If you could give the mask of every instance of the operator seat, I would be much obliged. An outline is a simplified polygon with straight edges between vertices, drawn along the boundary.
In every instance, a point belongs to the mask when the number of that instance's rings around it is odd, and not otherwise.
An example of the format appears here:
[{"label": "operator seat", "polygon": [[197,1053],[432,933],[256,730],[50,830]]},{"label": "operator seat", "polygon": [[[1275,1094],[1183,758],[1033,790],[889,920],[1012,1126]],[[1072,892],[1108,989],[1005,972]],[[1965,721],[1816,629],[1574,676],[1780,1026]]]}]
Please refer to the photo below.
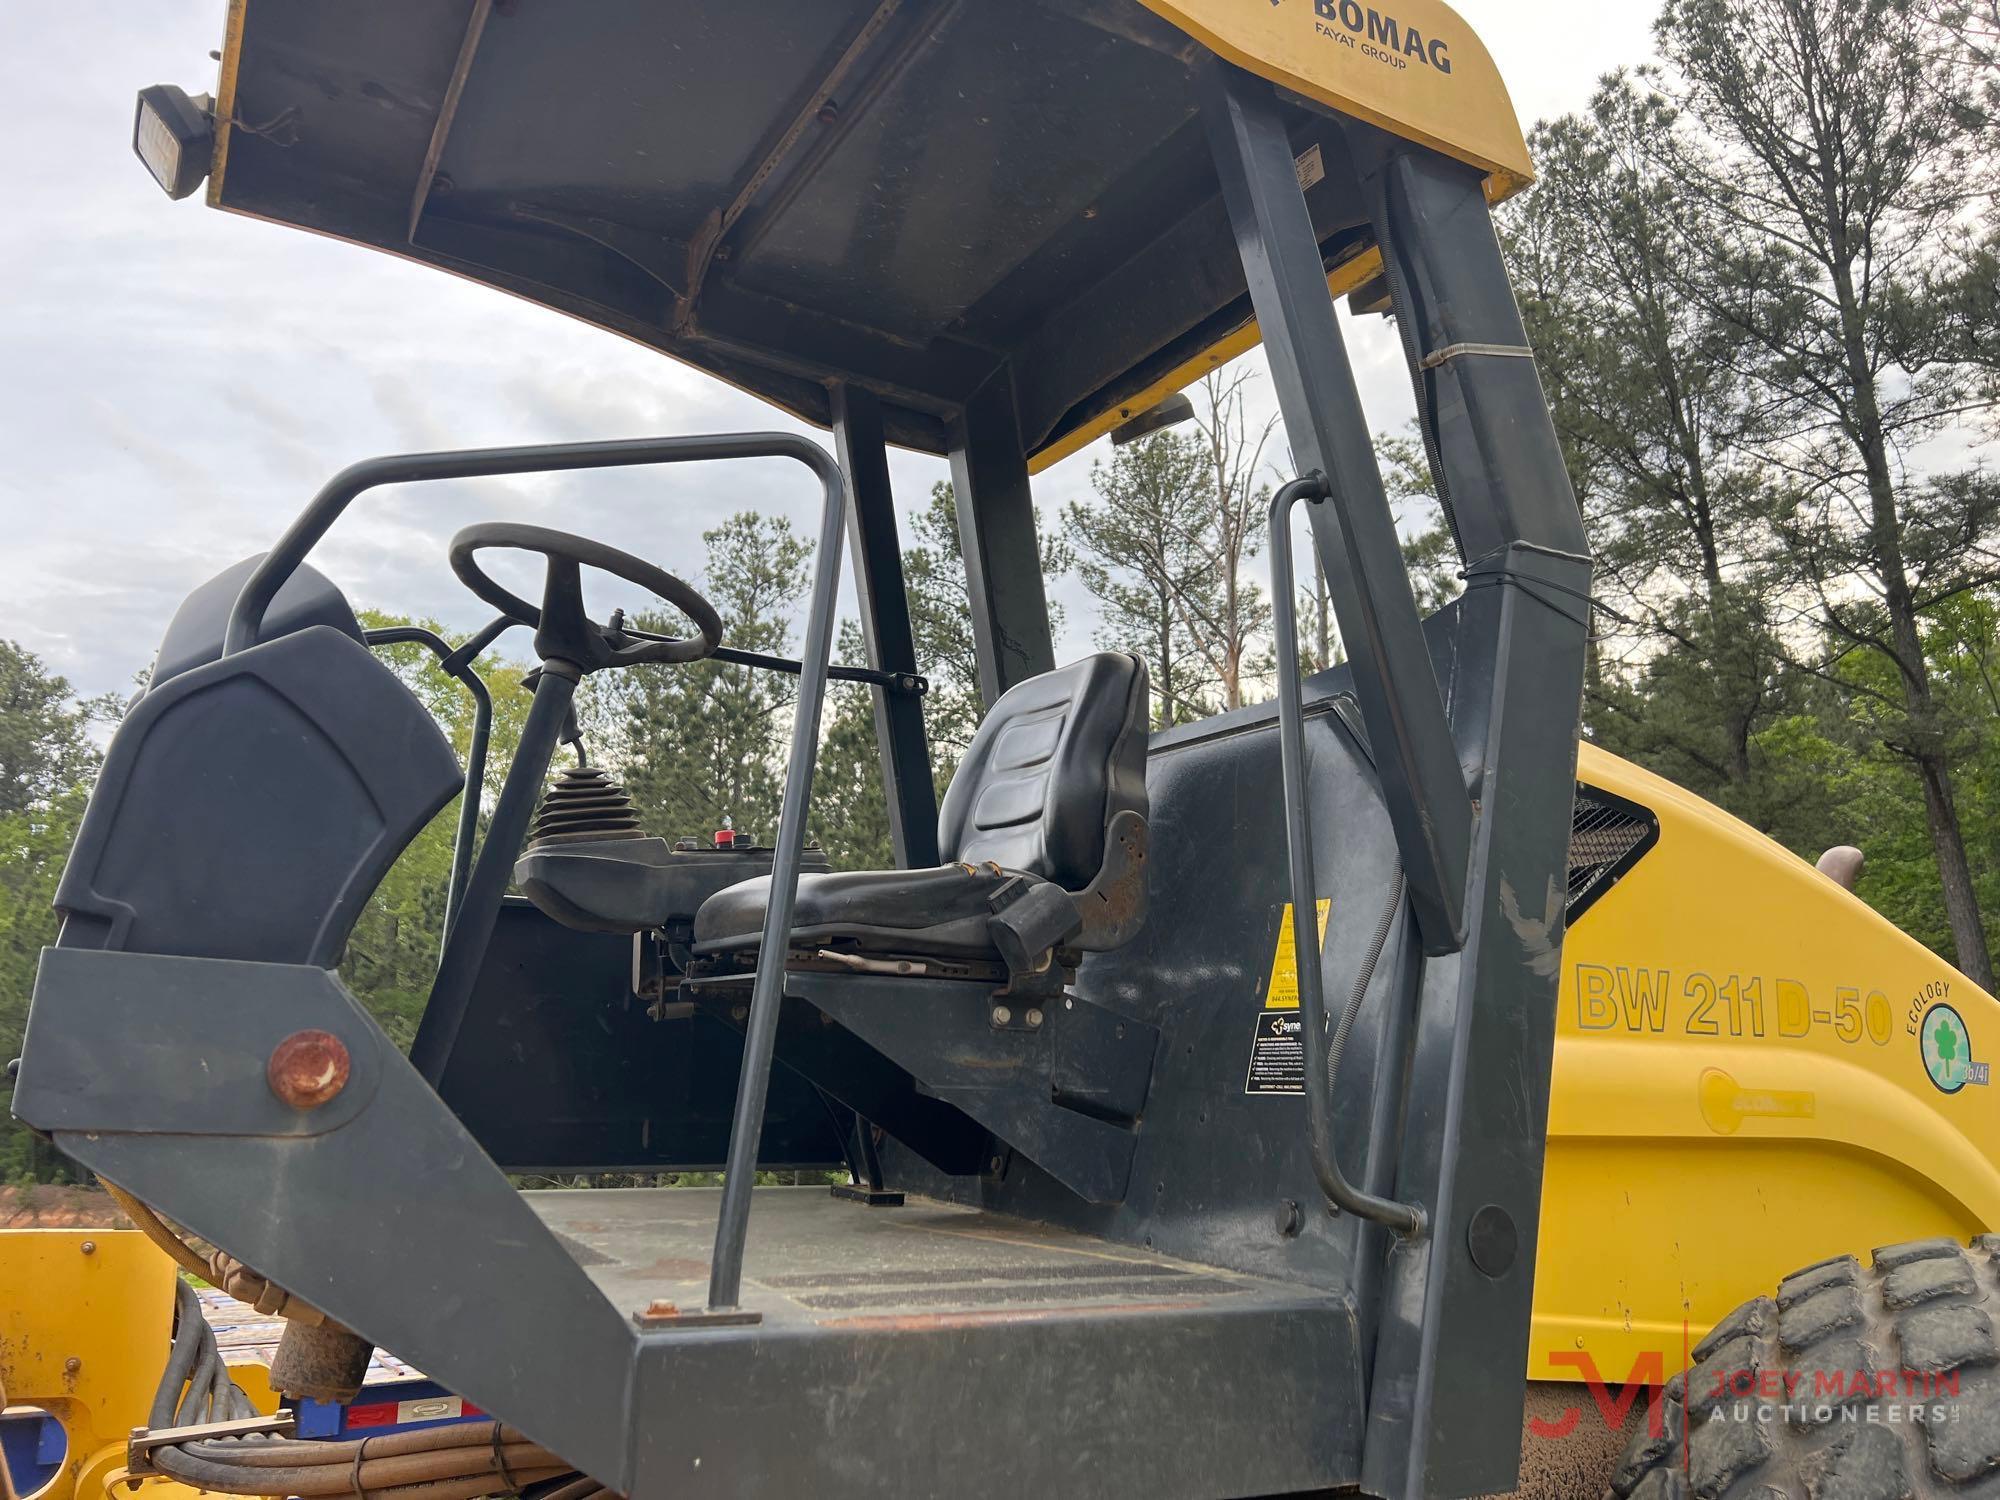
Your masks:
[{"label": "operator seat", "polygon": [[[1056,950],[1101,951],[1120,946],[1137,931],[1144,917],[1148,679],[1143,661],[1128,653],[1105,651],[1029,680],[1004,693],[983,719],[944,797],[939,816],[939,849],[951,863],[931,869],[804,874],[800,876],[791,942],[795,948],[1004,963],[1013,972],[1039,972]],[[718,891],[701,906],[694,924],[694,953],[699,957],[753,953],[759,944],[771,883],[763,876]]]}]

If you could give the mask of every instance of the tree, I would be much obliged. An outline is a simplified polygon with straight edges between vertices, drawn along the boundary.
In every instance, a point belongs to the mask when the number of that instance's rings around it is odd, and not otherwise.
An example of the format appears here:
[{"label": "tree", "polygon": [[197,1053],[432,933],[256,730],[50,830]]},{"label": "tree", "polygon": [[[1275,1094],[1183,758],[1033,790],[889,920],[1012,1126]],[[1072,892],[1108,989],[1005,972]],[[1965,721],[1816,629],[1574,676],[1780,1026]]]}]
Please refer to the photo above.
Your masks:
[{"label": "tree", "polygon": [[1403,434],[1378,433],[1375,438],[1376,456],[1399,535],[1404,565],[1409,574],[1418,610],[1426,617],[1458,597],[1463,590],[1457,546],[1445,522],[1416,422]]},{"label": "tree", "polygon": [[[601,675],[602,716],[618,723],[618,740],[608,751],[648,829],[665,837],[706,836],[727,825],[767,842],[775,835],[796,678],[754,667],[710,660],[689,664],[636,667]],[[699,586],[721,615],[726,645],[774,655],[795,655],[793,619],[809,587],[810,547],[783,518],[743,511],[703,535],[707,556]],[[681,628],[675,620],[643,616],[636,624],[669,632]]]},{"label": "tree", "polygon": [[1110,464],[1092,464],[1095,504],[1071,503],[1064,512],[1065,532],[1075,554],[1077,573],[1099,606],[1096,640],[1106,647],[1131,651],[1149,664],[1155,727],[1164,728],[1213,712],[1206,695],[1219,685],[1214,658],[1201,649],[1198,622],[1213,617],[1223,606],[1212,562],[1195,541],[1206,504],[1207,455],[1199,443],[1169,430],[1115,451]]},{"label": "tree", "polygon": [[[0,1063],[19,1056],[41,949],[55,942],[59,923],[52,902],[87,799],[88,787],[77,783],[24,808],[0,812]],[[37,1144],[24,1128],[15,1123],[7,1106],[13,1089],[10,1079],[0,1079],[0,1183],[20,1175],[42,1180],[69,1176],[62,1158]]]},{"label": "tree", "polygon": [[[862,684],[832,683],[814,776],[811,827],[836,869],[889,869],[895,864],[871,688]],[[843,621],[835,657],[839,662],[863,661],[863,638],[857,621]]]},{"label": "tree", "polygon": [[[1994,975],[1958,809],[1948,741],[1924,644],[1926,615],[1948,601],[2000,578],[1992,548],[2000,488],[1981,473],[1926,473],[1914,459],[1920,444],[1993,400],[1956,348],[1928,283],[1945,274],[1953,231],[1990,196],[1993,172],[1962,35],[1945,0],[1668,0],[1658,31],[1685,109],[1675,165],[1716,230],[1683,237],[1694,257],[1676,289],[1744,337],[1737,367],[1751,383],[1768,425],[1748,446],[1787,486],[1774,522],[1789,580],[1834,648],[1799,664],[1878,713],[1883,741],[1912,765],[1924,792],[1928,829],[1960,969],[1989,989]],[[1855,655],[1879,657],[1887,673],[1840,671]]]},{"label": "tree", "polygon": [[[59,924],[53,905],[55,890],[79,824],[99,758],[88,732],[94,720],[116,715],[108,700],[78,702],[65,678],[48,672],[35,654],[10,641],[0,640],[0,1063],[18,1056],[41,949],[55,941]],[[33,1142],[0,1101],[0,1182],[21,1175],[44,1179],[69,1175],[61,1159]],[[0,1087],[11,1097],[11,1083],[0,1078]]]},{"label": "tree", "polygon": [[[1426,617],[1458,597],[1463,588],[1457,546],[1443,517],[1416,422],[1404,434],[1377,433],[1374,442],[1377,462],[1399,537],[1402,557],[1419,612]],[[1299,590],[1296,608],[1299,625],[1301,669],[1309,675],[1341,663],[1345,659],[1333,614],[1325,574],[1307,548],[1295,566],[1311,572],[1312,584]]]},{"label": "tree", "polygon": [[1078,559],[1079,575],[1101,605],[1100,642],[1137,653],[1148,661],[1156,700],[1155,723],[1163,727],[1209,713],[1208,694],[1224,709],[1243,706],[1247,682],[1268,675],[1269,663],[1254,645],[1269,636],[1270,603],[1244,569],[1257,552],[1270,490],[1257,480],[1276,417],[1257,425],[1248,412],[1249,371],[1232,374],[1213,373],[1201,382],[1206,409],[1187,436],[1167,430],[1114,453],[1110,462],[1092,465],[1093,504],[1071,504],[1064,513],[1065,532]]},{"label": "tree", "polygon": [[1530,146],[1543,175],[1505,219],[1505,243],[1521,285],[1524,319],[1541,360],[1554,419],[1590,530],[1598,566],[1594,592],[1613,607],[1598,621],[1597,662],[1586,689],[1590,722],[1602,742],[1744,813],[1749,811],[1752,737],[1777,709],[1778,651],[1763,602],[1772,580],[1757,558],[1768,533],[1770,481],[1750,445],[1767,435],[1764,403],[1742,368],[1751,340],[1736,323],[1682,290],[1705,273],[1707,246],[1720,231],[1704,198],[1683,178],[1675,139],[1676,113],[1650,73],[1607,78],[1583,113],[1536,127]]},{"label": "tree", "polygon": [[0,814],[11,814],[44,805],[88,779],[95,771],[98,754],[88,735],[94,720],[116,716],[108,700],[77,702],[66,679],[48,672],[38,657],[12,641],[0,640]]},{"label": "tree", "polygon": [[1266,666],[1250,657],[1252,640],[1268,631],[1272,615],[1259,587],[1243,577],[1244,564],[1257,553],[1257,539],[1266,525],[1270,488],[1258,482],[1264,451],[1279,420],[1274,413],[1259,428],[1248,413],[1246,398],[1255,376],[1244,367],[1229,375],[1215,370],[1203,378],[1202,390],[1207,412],[1195,420],[1196,444],[1204,459],[1205,486],[1187,543],[1206,564],[1209,586],[1187,591],[1180,606],[1191,619],[1190,633],[1216,681],[1226,710],[1243,706],[1245,675],[1261,675]]},{"label": "tree", "polygon": [[[984,706],[979,685],[976,644],[954,493],[949,483],[939,482],[933,485],[926,506],[912,518],[913,545],[905,547],[902,560],[917,664],[930,683],[923,708],[939,795],[983,716]],[[1057,540],[1044,536],[1039,543],[1045,576],[1061,573],[1066,563]],[[1052,629],[1061,616],[1052,608]]]},{"label": "tree", "polygon": [[[344,980],[397,1045],[407,1050],[427,1003],[440,952],[460,804],[455,798],[414,838],[370,896],[351,933],[339,966]],[[469,753],[476,707],[465,687],[439,669],[435,655],[419,644],[376,647],[376,653],[427,707],[464,763]],[[527,664],[502,656],[498,642],[471,665],[486,682],[494,706],[482,802],[489,811],[506,777],[531,698],[520,684]],[[439,622],[364,610],[358,616],[366,629],[413,624],[445,635]]]}]

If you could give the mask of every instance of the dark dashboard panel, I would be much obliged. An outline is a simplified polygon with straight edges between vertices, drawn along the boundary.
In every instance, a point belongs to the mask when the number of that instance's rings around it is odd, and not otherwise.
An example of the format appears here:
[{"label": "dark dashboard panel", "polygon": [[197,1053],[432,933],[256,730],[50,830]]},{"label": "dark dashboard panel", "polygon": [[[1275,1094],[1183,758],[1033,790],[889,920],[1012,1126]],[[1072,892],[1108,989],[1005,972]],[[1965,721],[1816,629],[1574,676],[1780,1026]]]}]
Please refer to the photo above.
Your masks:
[{"label": "dark dashboard panel", "polygon": [[[468,1013],[438,1089],[444,1101],[504,1171],[514,1172],[718,1170],[724,1161],[741,1059],[741,1035],[722,1022],[698,1013],[655,1021],[631,990],[631,939],[577,932],[558,925],[524,900],[510,897],[502,909]],[[838,1167],[843,1163],[842,1123],[810,1084],[781,1065],[774,1070],[759,1162],[766,1167]]]}]

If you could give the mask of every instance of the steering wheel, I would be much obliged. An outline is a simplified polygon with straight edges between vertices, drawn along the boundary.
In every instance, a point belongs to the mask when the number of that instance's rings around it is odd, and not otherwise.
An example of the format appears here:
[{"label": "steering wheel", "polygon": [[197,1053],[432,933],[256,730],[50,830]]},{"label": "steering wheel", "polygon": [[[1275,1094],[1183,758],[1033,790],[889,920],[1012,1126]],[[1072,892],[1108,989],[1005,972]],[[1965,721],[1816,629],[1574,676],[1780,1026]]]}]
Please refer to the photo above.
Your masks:
[{"label": "steering wheel", "polygon": [[[453,537],[448,551],[451,570],[478,598],[534,630],[537,655],[571,662],[582,672],[649,663],[687,663],[708,657],[721,645],[722,621],[713,606],[685,582],[646,561],[587,538],[532,525],[491,522],[466,527]],[[697,627],[697,636],[686,639],[641,640],[590,619],[583,608],[580,569],[589,566],[637,585],[676,606]],[[539,609],[494,582],[478,565],[475,554],[486,549],[511,549],[541,555],[547,562],[542,605]]]}]

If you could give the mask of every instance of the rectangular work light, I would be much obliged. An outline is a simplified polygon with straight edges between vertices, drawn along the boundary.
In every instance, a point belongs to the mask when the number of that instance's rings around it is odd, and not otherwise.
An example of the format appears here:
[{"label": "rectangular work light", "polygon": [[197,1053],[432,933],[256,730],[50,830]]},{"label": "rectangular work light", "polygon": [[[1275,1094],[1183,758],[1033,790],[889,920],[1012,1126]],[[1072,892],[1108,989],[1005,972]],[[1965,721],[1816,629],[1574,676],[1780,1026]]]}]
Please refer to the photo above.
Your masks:
[{"label": "rectangular work light", "polygon": [[133,144],[136,153],[168,197],[179,200],[194,192],[208,174],[213,144],[213,123],[205,100],[192,99],[184,90],[172,85],[154,85],[138,92]]}]

